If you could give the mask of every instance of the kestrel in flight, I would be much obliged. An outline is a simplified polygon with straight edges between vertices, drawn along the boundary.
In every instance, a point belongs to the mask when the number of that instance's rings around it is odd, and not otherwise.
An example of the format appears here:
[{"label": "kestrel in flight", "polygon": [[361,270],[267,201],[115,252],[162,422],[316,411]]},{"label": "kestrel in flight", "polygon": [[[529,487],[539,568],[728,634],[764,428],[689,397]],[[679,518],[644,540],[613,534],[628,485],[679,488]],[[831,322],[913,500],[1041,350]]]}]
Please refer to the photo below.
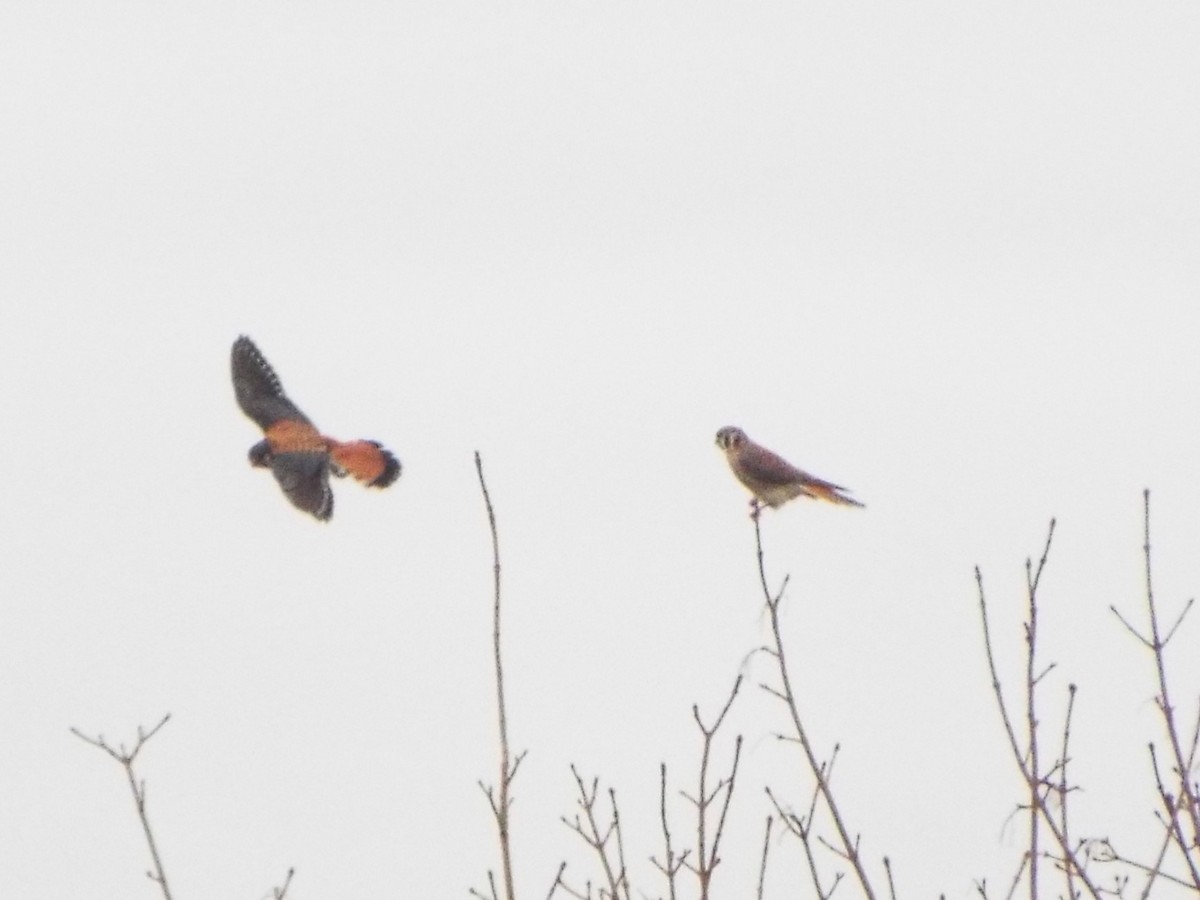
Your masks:
[{"label": "kestrel in flight", "polygon": [[399,460],[376,441],[364,440],[343,442],[321,434],[312,423],[286,396],[279,378],[249,337],[241,336],[233,344],[231,355],[232,378],[237,401],[243,412],[263,429],[266,438],[249,449],[249,460],[252,466],[270,468],[292,505],[323,521],[328,520],[333,513],[333,496],[329,481],[330,473],[342,477],[348,473],[367,486],[383,488],[394,482],[402,470]]},{"label": "kestrel in flight", "polygon": [[716,443],[725,453],[727,461],[738,480],[756,496],[751,502],[756,517],[761,503],[774,508],[801,495],[842,505],[862,507],[862,503],[846,495],[846,488],[815,477],[795,467],[774,453],[750,440],[739,427],[723,427],[716,433]]}]

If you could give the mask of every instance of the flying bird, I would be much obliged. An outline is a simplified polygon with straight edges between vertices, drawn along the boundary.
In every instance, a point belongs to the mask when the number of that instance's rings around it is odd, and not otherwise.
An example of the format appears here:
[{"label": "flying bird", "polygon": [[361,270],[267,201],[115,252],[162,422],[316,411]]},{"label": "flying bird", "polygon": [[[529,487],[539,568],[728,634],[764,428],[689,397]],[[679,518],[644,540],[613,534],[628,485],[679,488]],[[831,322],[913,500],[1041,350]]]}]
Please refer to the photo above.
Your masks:
[{"label": "flying bird", "polygon": [[237,401],[242,411],[263,430],[265,438],[249,449],[249,462],[256,467],[270,468],[284,493],[293,505],[322,521],[329,520],[333,511],[333,496],[329,481],[330,474],[340,477],[349,474],[367,486],[383,488],[393,483],[402,471],[400,461],[378,442],[369,440],[340,441],[320,433],[309,419],[286,396],[279,378],[250,338],[242,335],[234,342],[231,353],[232,378]]},{"label": "flying bird", "polygon": [[752,515],[757,516],[761,503],[774,508],[800,495],[837,504],[861,507],[865,505],[845,494],[848,489],[805,473],[771,451],[755,443],[739,428],[726,426],[717,431],[715,443],[725,452],[727,461],[738,480],[754,494]]}]

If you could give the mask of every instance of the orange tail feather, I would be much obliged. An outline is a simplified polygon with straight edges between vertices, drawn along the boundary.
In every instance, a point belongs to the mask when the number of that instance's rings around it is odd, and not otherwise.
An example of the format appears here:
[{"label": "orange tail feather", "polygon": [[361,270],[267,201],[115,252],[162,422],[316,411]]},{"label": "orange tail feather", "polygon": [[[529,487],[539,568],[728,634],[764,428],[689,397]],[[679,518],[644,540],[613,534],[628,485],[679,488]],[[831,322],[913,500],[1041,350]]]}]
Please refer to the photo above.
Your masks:
[{"label": "orange tail feather", "polygon": [[817,484],[805,486],[815,497],[835,504],[864,507],[864,504],[842,493],[842,489],[832,485]]},{"label": "orange tail feather", "polygon": [[400,475],[401,465],[398,459],[378,442],[367,440],[358,440],[346,442],[330,441],[330,454],[334,463],[367,486],[384,488],[393,483]]}]

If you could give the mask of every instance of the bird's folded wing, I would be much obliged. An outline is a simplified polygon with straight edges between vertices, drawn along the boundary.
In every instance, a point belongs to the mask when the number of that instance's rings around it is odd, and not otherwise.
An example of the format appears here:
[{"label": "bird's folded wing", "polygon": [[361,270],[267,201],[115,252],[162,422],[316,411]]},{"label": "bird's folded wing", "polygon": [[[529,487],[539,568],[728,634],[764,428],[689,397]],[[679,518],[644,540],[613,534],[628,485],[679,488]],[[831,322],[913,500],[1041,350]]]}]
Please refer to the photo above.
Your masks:
[{"label": "bird's folded wing", "polygon": [[774,453],[758,445],[747,443],[740,448],[738,454],[738,464],[746,475],[759,482],[768,485],[788,485],[800,480],[807,480],[809,476]]}]

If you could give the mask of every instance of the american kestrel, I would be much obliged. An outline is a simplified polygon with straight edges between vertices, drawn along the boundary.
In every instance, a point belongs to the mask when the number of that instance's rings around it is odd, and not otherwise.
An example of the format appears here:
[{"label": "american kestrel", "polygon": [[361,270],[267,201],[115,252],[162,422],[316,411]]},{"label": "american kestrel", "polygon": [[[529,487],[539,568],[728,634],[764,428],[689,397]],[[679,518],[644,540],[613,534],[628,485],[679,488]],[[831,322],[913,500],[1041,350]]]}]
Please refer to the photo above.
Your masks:
[{"label": "american kestrel", "polygon": [[863,507],[862,503],[846,495],[846,488],[815,477],[795,467],[774,453],[750,440],[739,427],[723,427],[716,433],[716,443],[725,453],[727,461],[738,480],[755,495],[751,505],[756,516],[760,502],[774,509],[800,495],[837,504]]},{"label": "american kestrel", "polygon": [[339,477],[348,473],[367,486],[383,488],[394,482],[401,472],[401,463],[377,442],[368,440],[342,442],[321,434],[307,417],[287,398],[277,375],[252,341],[242,335],[233,344],[231,355],[232,378],[237,401],[243,412],[263,429],[266,438],[249,449],[249,460],[252,466],[270,468],[291,504],[323,521],[329,519],[333,511],[333,496],[329,482],[330,472]]}]

